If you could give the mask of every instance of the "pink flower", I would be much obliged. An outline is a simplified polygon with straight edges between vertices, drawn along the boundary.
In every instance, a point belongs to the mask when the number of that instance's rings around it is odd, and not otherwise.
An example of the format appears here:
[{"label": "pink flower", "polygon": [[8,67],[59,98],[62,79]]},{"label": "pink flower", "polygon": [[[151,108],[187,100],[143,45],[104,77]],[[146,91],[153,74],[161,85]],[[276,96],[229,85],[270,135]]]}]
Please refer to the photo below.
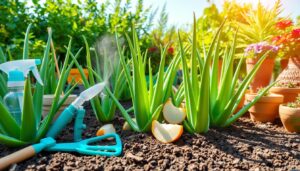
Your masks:
[{"label": "pink flower", "polygon": [[254,53],[255,56],[266,52],[269,50],[270,50],[275,53],[279,50],[279,47],[274,45],[272,45],[267,42],[261,42],[254,44],[250,44],[245,50],[245,54],[248,55],[252,53]]}]

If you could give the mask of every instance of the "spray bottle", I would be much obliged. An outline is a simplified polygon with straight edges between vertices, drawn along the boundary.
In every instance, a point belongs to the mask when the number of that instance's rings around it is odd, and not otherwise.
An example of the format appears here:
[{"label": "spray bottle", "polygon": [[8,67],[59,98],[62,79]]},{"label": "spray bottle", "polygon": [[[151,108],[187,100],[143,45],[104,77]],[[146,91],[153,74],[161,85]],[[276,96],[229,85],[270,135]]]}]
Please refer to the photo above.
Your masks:
[{"label": "spray bottle", "polygon": [[23,107],[23,101],[24,91],[25,79],[31,70],[33,74],[37,81],[42,85],[43,85],[43,83],[40,77],[37,67],[37,65],[41,64],[41,60],[39,59],[27,59],[25,60],[17,60],[8,62],[1,64],[0,65],[0,69],[8,75],[8,80],[7,84],[8,88],[8,92],[5,96],[3,100],[4,103],[7,108],[12,115],[13,117],[20,126],[21,123],[21,118]]}]

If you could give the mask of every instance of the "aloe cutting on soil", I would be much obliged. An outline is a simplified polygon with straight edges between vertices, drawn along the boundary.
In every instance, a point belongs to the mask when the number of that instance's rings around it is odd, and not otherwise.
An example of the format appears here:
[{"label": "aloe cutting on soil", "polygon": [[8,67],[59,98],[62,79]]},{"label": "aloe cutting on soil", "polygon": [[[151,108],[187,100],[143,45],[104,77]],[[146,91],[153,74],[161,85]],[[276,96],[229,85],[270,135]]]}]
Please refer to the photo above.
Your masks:
[{"label": "aloe cutting on soil", "polygon": [[[27,79],[25,85],[24,95],[22,117],[21,125],[19,126],[13,118],[7,109],[4,105],[2,101],[0,101],[0,111],[1,115],[0,120],[0,143],[10,146],[19,146],[34,143],[40,140],[45,134],[51,123],[54,116],[55,116],[56,112],[65,101],[75,87],[75,85],[67,91],[61,100],[60,97],[67,79],[68,74],[74,63],[75,62],[69,62],[69,54],[67,54],[65,60],[62,70],[61,76],[58,80],[57,86],[55,90],[55,98],[50,111],[47,117],[42,120],[42,107],[43,103],[44,87],[37,83],[34,89],[34,93],[32,96],[32,91],[30,79]],[[50,43],[52,34],[50,31],[49,34],[48,39],[42,60],[42,64],[40,68],[40,75],[43,82],[47,83],[46,78],[47,80],[48,67],[53,60],[49,60],[50,47]],[[29,38],[29,33],[31,26],[29,24],[25,37],[24,42],[23,59],[28,59],[29,49],[28,50]],[[1,59],[6,59],[2,52],[0,54]],[[71,39],[68,46],[68,49],[71,49]],[[5,80],[5,78],[1,78],[1,80]]]},{"label": "aloe cutting on soil", "polygon": [[236,90],[236,87],[238,83],[239,72],[245,58],[241,58],[235,71],[233,66],[236,46],[236,33],[235,38],[231,45],[226,48],[223,55],[223,63],[221,69],[220,81],[218,83],[218,63],[220,56],[220,52],[221,50],[219,46],[221,33],[225,20],[222,24],[215,35],[207,53],[205,48],[203,48],[203,58],[201,55],[196,43],[197,38],[196,20],[194,16],[194,21],[192,45],[192,51],[190,63],[190,71],[188,68],[188,60],[179,34],[180,51],[183,70],[183,80],[186,105],[187,118],[184,122],[185,129],[192,133],[206,133],[211,126],[224,127],[230,125],[241,116],[268,91],[275,82],[269,86],[252,101],[235,114],[233,114],[241,100],[250,83],[263,61],[267,56],[268,52],[261,58],[250,73],[243,80]]}]

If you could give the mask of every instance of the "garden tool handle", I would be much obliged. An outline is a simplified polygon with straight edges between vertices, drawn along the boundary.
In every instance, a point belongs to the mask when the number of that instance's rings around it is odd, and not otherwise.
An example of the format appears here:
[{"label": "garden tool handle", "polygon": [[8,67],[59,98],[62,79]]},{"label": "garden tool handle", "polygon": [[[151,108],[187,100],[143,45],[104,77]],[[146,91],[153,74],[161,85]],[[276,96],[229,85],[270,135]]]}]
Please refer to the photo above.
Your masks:
[{"label": "garden tool handle", "polygon": [[15,164],[25,160],[32,157],[36,154],[35,149],[34,150],[33,146],[29,146],[11,154],[0,159],[0,170],[3,170],[13,164]]},{"label": "garden tool handle", "polygon": [[77,110],[75,119],[74,128],[74,141],[77,142],[82,140],[82,134],[83,130],[87,127],[86,126],[83,122],[83,121],[85,114],[85,110],[82,108],[81,108]]},{"label": "garden tool handle", "polygon": [[46,137],[50,137],[54,138],[65,128],[67,124],[71,122],[73,117],[75,116],[75,113],[77,109],[72,105],[71,105],[66,108],[65,109],[56,120],[49,129],[47,133]]}]

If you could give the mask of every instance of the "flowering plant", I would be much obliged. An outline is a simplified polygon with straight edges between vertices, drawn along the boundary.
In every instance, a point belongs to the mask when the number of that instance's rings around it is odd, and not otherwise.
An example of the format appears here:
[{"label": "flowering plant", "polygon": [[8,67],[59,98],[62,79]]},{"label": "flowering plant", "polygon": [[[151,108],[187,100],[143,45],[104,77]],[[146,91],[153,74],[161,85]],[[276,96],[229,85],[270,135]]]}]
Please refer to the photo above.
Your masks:
[{"label": "flowering plant", "polygon": [[248,45],[246,49],[245,50],[245,55],[249,57],[249,56],[252,57],[259,58],[264,55],[267,51],[270,51],[269,56],[270,57],[275,57],[279,49],[279,47],[275,45],[273,45],[269,43],[264,41],[265,42],[261,42],[253,44]]},{"label": "flowering plant", "polygon": [[293,23],[291,20],[283,20],[276,23],[276,28],[278,28],[280,30],[285,30],[294,24]]},{"label": "flowering plant", "polygon": [[275,45],[280,46],[280,48],[283,54],[283,56],[289,57],[290,56],[300,56],[299,52],[300,50],[300,28],[296,28],[287,33],[274,37],[272,40]]}]

